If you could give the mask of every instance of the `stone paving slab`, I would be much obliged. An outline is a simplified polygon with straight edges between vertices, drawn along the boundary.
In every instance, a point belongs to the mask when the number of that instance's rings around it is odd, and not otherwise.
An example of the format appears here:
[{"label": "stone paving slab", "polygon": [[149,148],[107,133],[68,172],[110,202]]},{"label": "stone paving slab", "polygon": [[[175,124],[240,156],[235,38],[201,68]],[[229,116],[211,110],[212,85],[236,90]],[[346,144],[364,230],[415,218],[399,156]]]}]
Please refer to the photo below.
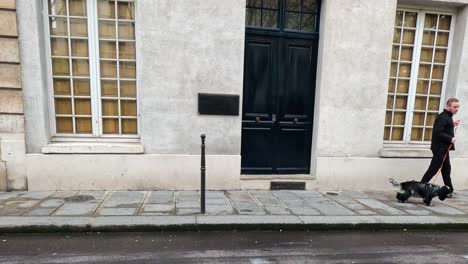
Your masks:
[{"label": "stone paving slab", "polygon": [[352,210],[359,211],[364,211],[368,210],[368,208],[362,204],[356,203],[352,203],[348,204],[344,203],[340,203],[342,204],[346,205],[344,206]]},{"label": "stone paving slab", "polygon": [[102,200],[106,197],[107,193],[106,191],[81,191],[76,194],[79,195],[91,196],[96,200]]},{"label": "stone paving slab", "polygon": [[98,206],[98,204],[96,203],[91,203],[87,202],[85,203],[66,203],[55,212],[54,215],[61,216],[85,216],[92,215]]},{"label": "stone paving slab", "polygon": [[444,203],[442,203],[452,207],[453,207],[462,211],[466,213],[468,212],[468,196],[461,199],[460,200],[460,196],[457,196],[456,198],[444,201]]},{"label": "stone paving slab", "polygon": [[282,206],[273,206],[267,205],[264,207],[266,211],[270,214],[275,215],[290,215],[291,213],[291,211],[286,208]]},{"label": "stone paving slab", "polygon": [[198,208],[177,208],[176,211],[176,215],[194,215],[200,213],[200,209]]},{"label": "stone paving slab", "polygon": [[206,209],[206,213],[210,215],[232,215],[234,212],[232,206],[228,205],[208,205]]},{"label": "stone paving slab", "polygon": [[320,215],[321,213],[317,210],[313,208],[309,207],[304,207],[302,208],[289,208],[289,210],[293,213],[291,214],[300,215]]},{"label": "stone paving slab", "polygon": [[139,213],[139,216],[169,216],[174,215],[173,212],[143,212]]},{"label": "stone paving slab", "polygon": [[176,192],[176,200],[179,201],[196,201],[200,199],[200,195],[199,192],[195,191],[186,191],[184,192]]},{"label": "stone paving slab", "polygon": [[213,198],[217,199],[218,198],[225,198],[226,196],[224,191],[210,191],[206,193],[206,198],[208,199]]},{"label": "stone paving slab", "polygon": [[61,199],[49,199],[42,201],[39,205],[39,207],[52,207],[56,208],[62,205],[65,201]]},{"label": "stone paving slab", "polygon": [[364,192],[368,197],[369,198],[374,199],[382,201],[393,201],[395,200],[395,196],[392,192],[392,195],[389,195],[389,193],[380,191],[366,191]]},{"label": "stone paving slab", "polygon": [[200,202],[198,201],[180,201],[176,204],[177,208],[199,208],[200,204]]},{"label": "stone paving slab", "polygon": [[376,215],[377,213],[373,211],[369,210],[365,210],[365,209],[363,210],[356,210],[357,213],[361,215]]},{"label": "stone paving slab", "polygon": [[234,207],[238,213],[238,214],[255,215],[259,215],[266,214],[266,213],[263,207],[260,205],[253,202],[247,201],[249,202],[243,201],[233,201]]},{"label": "stone paving slab", "polygon": [[13,198],[19,195],[18,193],[14,192],[0,192],[0,202],[6,200]]},{"label": "stone paving slab", "polygon": [[152,191],[148,196],[146,203],[157,204],[162,204],[174,202],[174,192],[172,191]]},{"label": "stone paving slab", "polygon": [[[408,203],[399,203],[388,198],[394,196],[394,191],[380,192],[358,192],[354,191],[334,192],[335,195],[329,195],[324,191],[276,191],[261,190],[257,191],[211,191],[206,193],[206,205],[208,214],[219,215],[235,214],[244,215],[312,215],[336,216],[344,215],[466,215],[468,208],[468,196],[459,195],[452,199],[448,199],[444,202],[436,200],[433,206],[427,207],[418,199],[413,199]],[[100,191],[60,191],[58,192],[0,192],[0,215],[45,215],[49,212],[54,212],[54,215],[90,215],[98,208],[119,208],[123,210],[96,210],[104,214],[131,215],[157,214],[176,215],[198,214],[200,206],[198,191],[127,191],[110,192]],[[83,202],[66,202],[66,198],[74,195],[88,195],[95,199]],[[382,195],[381,199],[376,195],[380,193]],[[44,208],[52,208],[48,210],[39,210]]]},{"label": "stone paving slab", "polygon": [[[206,215],[200,215],[200,193],[196,191],[88,191],[0,192],[0,219],[4,219],[5,226],[18,227],[18,223],[11,223],[12,219],[24,219],[19,222],[31,226],[35,224],[45,227],[51,224],[63,229],[62,221],[68,220],[78,228],[84,227],[73,219],[92,219],[84,228],[88,230],[126,225],[127,220],[130,226],[173,226],[169,219],[183,219],[174,221],[183,225],[203,225],[212,226],[218,224],[227,226],[244,224],[250,226],[254,224],[289,225],[301,224],[305,225],[380,224],[420,224],[424,225],[445,224],[466,224],[468,229],[468,191],[458,191],[453,198],[440,201],[434,198],[432,206],[425,206],[419,198],[410,199],[408,203],[398,203],[394,197],[395,191],[370,191],[366,192],[348,191],[336,191],[332,192],[316,190],[302,191],[236,190],[232,191],[207,191],[206,196]],[[73,201],[66,199],[75,195],[90,195],[93,199],[89,201]],[[46,219],[61,219],[47,223]],[[150,223],[149,219],[161,221],[157,223]]]},{"label": "stone paving slab", "polygon": [[17,198],[22,199],[43,199],[48,197],[51,195],[55,193],[51,191],[47,191],[43,192],[42,191],[40,192],[27,192],[22,194]]},{"label": "stone paving slab", "polygon": [[253,197],[264,206],[282,206],[281,202],[274,196],[270,193],[272,192],[262,191],[252,191],[250,192]]},{"label": "stone paving slab", "polygon": [[280,200],[300,200],[300,197],[293,192],[291,191],[272,191],[272,194],[277,198]]},{"label": "stone paving slab", "polygon": [[436,206],[435,205],[431,206],[428,206],[427,209],[431,210],[437,213],[445,215],[464,215],[466,214],[462,211],[458,210],[454,208],[443,204],[440,204]]},{"label": "stone paving slab", "polygon": [[175,206],[174,204],[146,204],[143,208],[144,211],[147,212],[170,212],[174,210]]},{"label": "stone paving slab", "polygon": [[245,191],[231,191],[227,192],[227,194],[230,199],[231,200],[236,211],[240,214],[257,215],[261,215],[266,213],[261,204],[257,202],[249,192]]},{"label": "stone paving slab", "polygon": [[428,210],[415,210],[409,209],[411,210],[405,210],[408,214],[415,215],[423,216],[428,215],[429,215],[432,213]]},{"label": "stone paving slab", "polygon": [[382,214],[397,215],[405,214],[404,212],[395,208],[391,207],[391,206],[386,204],[381,201],[373,199],[365,198],[367,199],[357,199],[359,202],[367,206],[378,213]]},{"label": "stone paving slab", "polygon": [[72,196],[77,194],[79,192],[75,191],[58,191],[54,193],[49,197],[52,198],[64,198]]},{"label": "stone paving slab", "polygon": [[229,205],[230,207],[230,201],[226,198],[207,198],[206,200],[206,204],[209,205]]},{"label": "stone paving slab", "polygon": [[129,216],[134,215],[137,209],[135,208],[103,208],[99,213],[99,215],[104,216]]},{"label": "stone paving slab", "polygon": [[48,216],[52,214],[56,209],[57,208],[36,208],[27,213],[28,216]]},{"label": "stone paving slab", "polygon": [[319,198],[324,197],[324,194],[321,192],[314,190],[310,190],[306,191],[289,191],[292,193],[300,197],[308,197]]},{"label": "stone paving slab", "polygon": [[0,205],[0,216],[5,215],[14,216],[18,216],[23,214],[29,210],[27,209],[34,207],[40,201],[34,200],[27,201],[23,200],[9,200]]},{"label": "stone paving slab", "polygon": [[366,193],[362,192],[354,191],[343,191],[342,194],[349,197],[353,199],[362,199],[369,198],[369,197]]},{"label": "stone paving slab", "polygon": [[336,196],[335,195],[331,195],[330,198],[331,199],[342,204],[357,204],[356,201],[357,200],[351,199],[351,198],[344,195],[340,195]]},{"label": "stone paving slab", "polygon": [[131,208],[135,208],[139,207],[141,203],[142,203],[145,196],[145,192],[133,191],[126,192],[122,191],[117,191],[119,192],[114,192],[110,194],[110,196],[103,204],[104,207],[110,207]]},{"label": "stone paving slab", "polygon": [[311,206],[325,215],[354,215],[355,213],[351,210],[331,200],[324,200],[321,198],[318,199],[314,198],[310,198],[312,199],[308,199],[308,202]]}]

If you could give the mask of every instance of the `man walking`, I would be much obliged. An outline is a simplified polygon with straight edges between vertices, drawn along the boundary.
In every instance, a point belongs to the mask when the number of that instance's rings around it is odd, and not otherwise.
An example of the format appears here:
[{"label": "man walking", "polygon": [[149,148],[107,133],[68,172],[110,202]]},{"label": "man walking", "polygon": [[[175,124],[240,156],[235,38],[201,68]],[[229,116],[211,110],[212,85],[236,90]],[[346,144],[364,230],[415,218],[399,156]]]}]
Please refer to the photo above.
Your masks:
[{"label": "man walking", "polygon": [[[452,193],[454,189],[450,178],[451,169],[449,153],[449,145],[451,150],[454,150],[455,138],[454,131],[454,127],[459,125],[459,120],[454,122],[452,118],[453,115],[457,114],[460,104],[458,99],[454,98],[450,98],[446,103],[444,111],[438,115],[434,123],[433,127],[431,145],[431,149],[433,156],[429,167],[422,179],[421,182],[428,183],[438,171],[443,163],[443,166],[441,171],[443,179],[445,185],[450,188]],[[449,197],[451,197],[450,193]]]}]

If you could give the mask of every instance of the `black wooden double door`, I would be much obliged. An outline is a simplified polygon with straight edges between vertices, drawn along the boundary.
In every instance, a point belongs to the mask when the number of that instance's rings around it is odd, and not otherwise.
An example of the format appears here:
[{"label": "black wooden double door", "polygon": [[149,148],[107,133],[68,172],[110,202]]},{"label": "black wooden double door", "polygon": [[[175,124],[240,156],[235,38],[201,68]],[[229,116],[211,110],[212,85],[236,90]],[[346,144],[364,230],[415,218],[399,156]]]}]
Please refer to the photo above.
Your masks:
[{"label": "black wooden double door", "polygon": [[317,58],[317,49],[318,41],[314,39],[304,39],[287,37],[252,35],[246,34],[245,50],[243,108],[241,158],[242,174],[309,174],[315,87],[315,77]]}]

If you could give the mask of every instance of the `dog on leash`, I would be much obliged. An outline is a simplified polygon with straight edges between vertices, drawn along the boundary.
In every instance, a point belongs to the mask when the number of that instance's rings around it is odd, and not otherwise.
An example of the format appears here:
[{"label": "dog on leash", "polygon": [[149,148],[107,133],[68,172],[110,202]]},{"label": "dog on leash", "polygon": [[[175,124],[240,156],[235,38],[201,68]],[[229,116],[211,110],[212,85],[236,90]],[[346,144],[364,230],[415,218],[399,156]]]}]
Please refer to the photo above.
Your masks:
[{"label": "dog on leash", "polygon": [[407,201],[411,196],[423,198],[423,202],[428,206],[430,205],[433,198],[437,196],[441,201],[445,200],[451,192],[450,188],[446,186],[440,186],[428,183],[423,183],[416,181],[410,181],[399,183],[394,180],[390,178],[389,181],[395,186],[400,186],[400,190],[396,196],[399,202],[403,203]]}]

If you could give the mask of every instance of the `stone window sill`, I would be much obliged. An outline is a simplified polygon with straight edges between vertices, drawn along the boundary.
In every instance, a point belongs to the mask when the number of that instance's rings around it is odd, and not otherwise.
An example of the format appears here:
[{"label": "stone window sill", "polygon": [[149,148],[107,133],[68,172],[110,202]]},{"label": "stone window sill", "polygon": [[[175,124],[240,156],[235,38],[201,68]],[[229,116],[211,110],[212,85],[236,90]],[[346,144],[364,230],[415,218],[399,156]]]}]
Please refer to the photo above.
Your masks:
[{"label": "stone window sill", "polygon": [[386,146],[382,147],[379,151],[379,156],[385,158],[430,158],[432,157],[432,153],[429,147],[430,146],[426,146],[422,145],[423,146],[415,147],[402,147]]},{"label": "stone window sill", "polygon": [[143,145],[136,143],[85,143],[81,142],[77,143],[71,142],[67,142],[65,143],[52,143],[43,147],[42,148],[42,153],[47,154],[140,154],[144,153],[144,149]]}]

